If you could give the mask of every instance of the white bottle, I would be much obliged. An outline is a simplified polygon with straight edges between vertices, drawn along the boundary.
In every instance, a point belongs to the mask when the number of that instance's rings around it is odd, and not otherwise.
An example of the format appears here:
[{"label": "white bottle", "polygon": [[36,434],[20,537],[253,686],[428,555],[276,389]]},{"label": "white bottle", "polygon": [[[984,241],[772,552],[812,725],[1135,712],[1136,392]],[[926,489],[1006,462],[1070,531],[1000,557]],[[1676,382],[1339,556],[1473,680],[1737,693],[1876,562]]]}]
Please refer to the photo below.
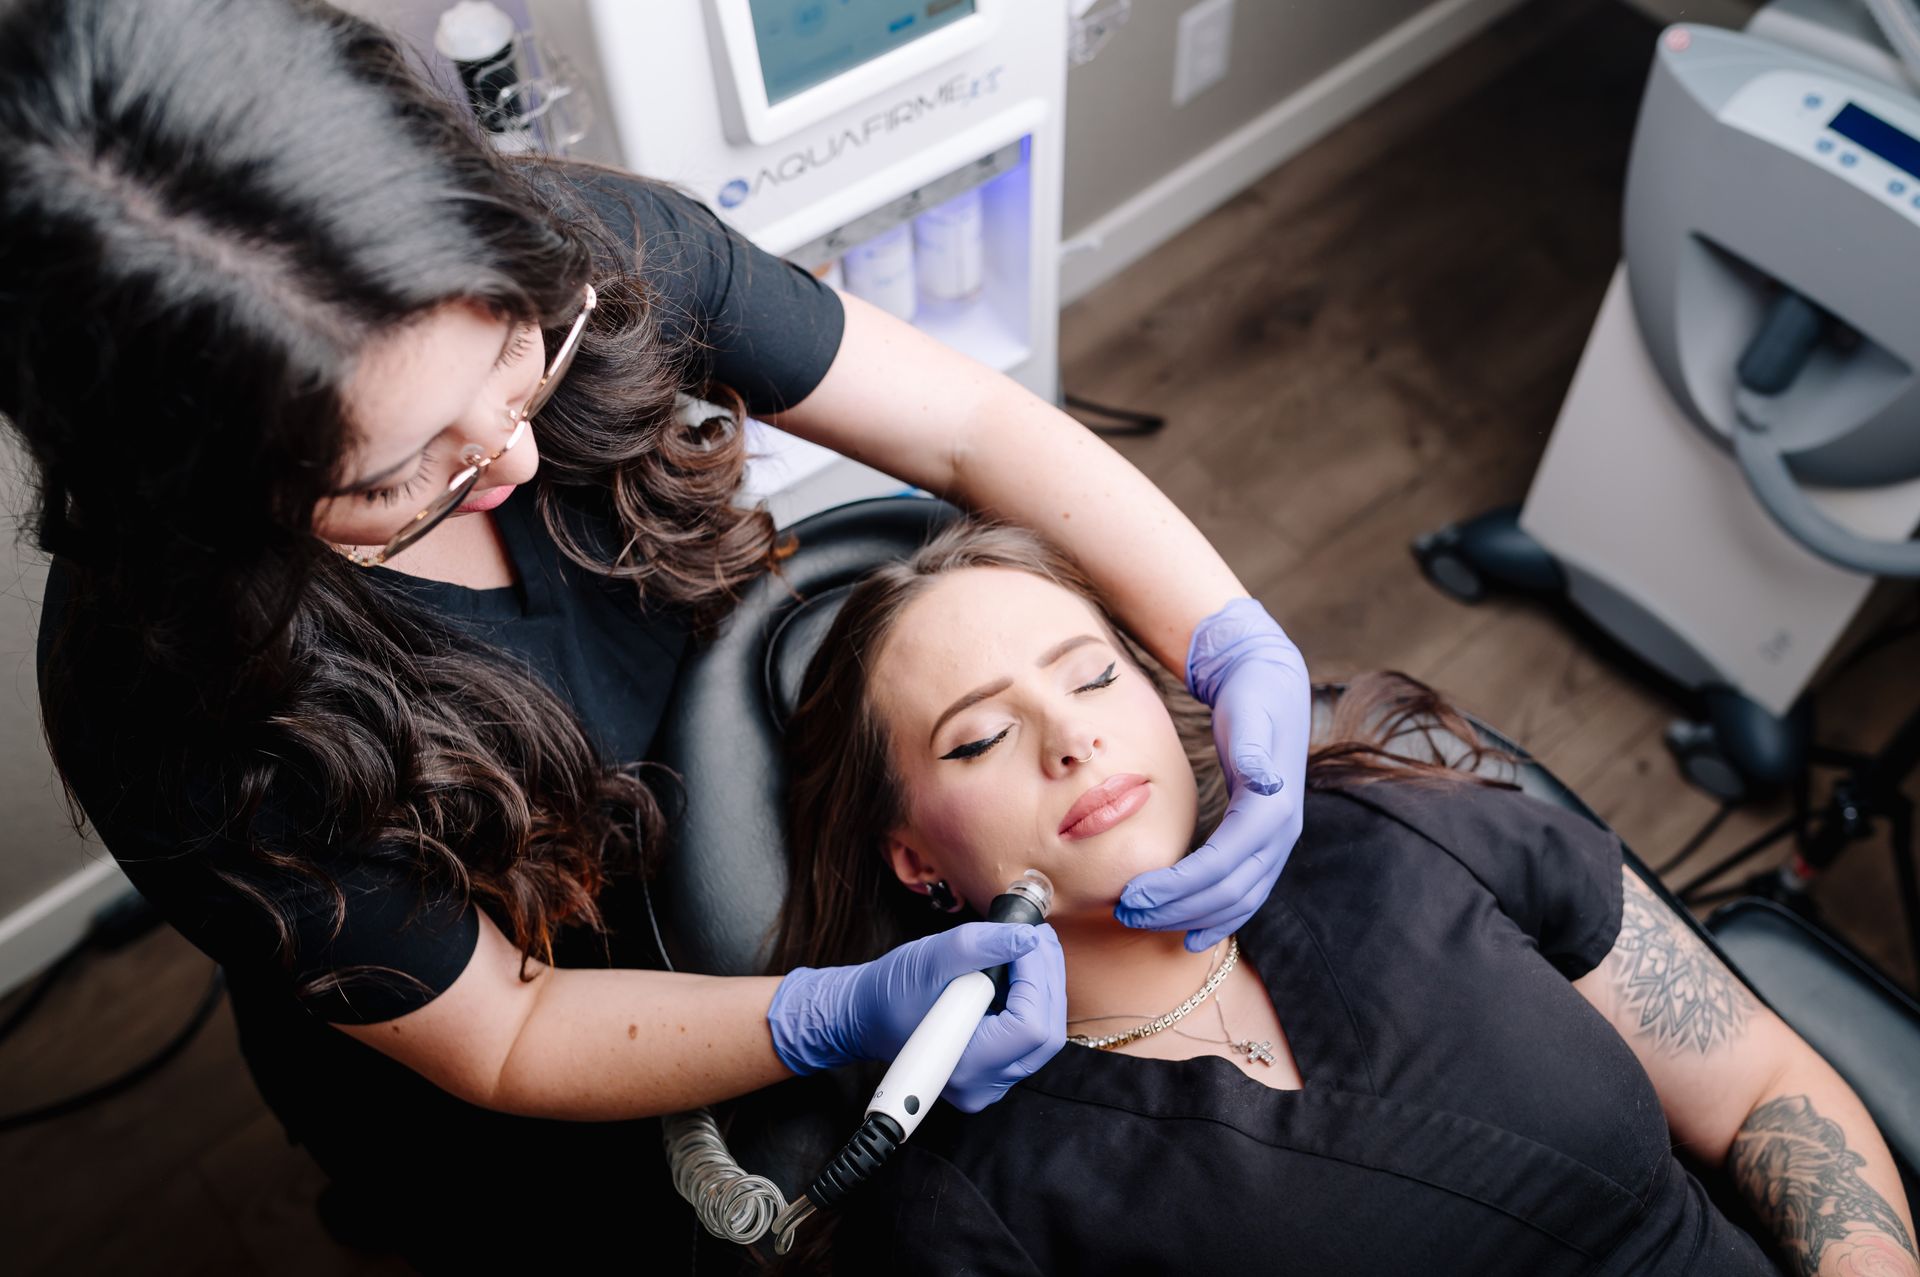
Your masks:
[{"label": "white bottle", "polygon": [[914,238],[910,225],[902,224],[850,250],[842,260],[847,291],[910,322],[917,314],[917,294],[914,257]]},{"label": "white bottle", "polygon": [[523,153],[537,150],[537,138],[519,119],[517,96],[520,72],[515,64],[516,27],[510,15],[488,0],[460,0],[440,15],[435,34],[435,49],[453,63],[468,94],[470,103],[494,148],[505,153]]},{"label": "white bottle", "polygon": [[942,302],[958,302],[972,299],[980,293],[984,277],[984,237],[981,189],[976,187],[920,215],[913,224],[919,287],[926,299]]}]

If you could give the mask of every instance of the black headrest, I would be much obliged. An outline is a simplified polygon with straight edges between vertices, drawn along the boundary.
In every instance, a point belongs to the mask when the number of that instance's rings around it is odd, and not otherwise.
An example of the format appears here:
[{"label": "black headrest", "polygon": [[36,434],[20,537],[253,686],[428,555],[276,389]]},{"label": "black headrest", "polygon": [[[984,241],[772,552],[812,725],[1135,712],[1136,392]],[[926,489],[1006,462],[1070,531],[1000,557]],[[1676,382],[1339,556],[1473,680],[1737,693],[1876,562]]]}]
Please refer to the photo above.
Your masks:
[{"label": "black headrest", "polygon": [[907,556],[959,514],[944,502],[908,497],[851,503],[808,518],[790,528],[799,543],[780,573],[755,580],[717,637],[684,660],[653,754],[683,777],[685,806],[655,888],[667,953],[675,969],[725,975],[760,973],[787,881],[782,817],[785,775],[779,735],[798,693],[806,668],[854,582],[875,565]]}]

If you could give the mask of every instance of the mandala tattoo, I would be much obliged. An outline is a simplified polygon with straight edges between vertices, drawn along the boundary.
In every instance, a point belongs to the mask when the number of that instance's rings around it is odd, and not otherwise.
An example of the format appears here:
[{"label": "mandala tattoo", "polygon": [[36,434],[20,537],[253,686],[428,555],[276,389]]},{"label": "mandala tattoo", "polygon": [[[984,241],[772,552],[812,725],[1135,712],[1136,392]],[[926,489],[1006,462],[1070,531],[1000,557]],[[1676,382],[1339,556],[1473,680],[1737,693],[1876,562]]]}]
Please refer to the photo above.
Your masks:
[{"label": "mandala tattoo", "polygon": [[1607,962],[1613,984],[1626,1006],[1636,1015],[1638,1032],[1659,1047],[1681,1054],[1690,1050],[1704,1054],[1741,1036],[1758,1005],[1742,984],[1630,870],[1626,870],[1621,929]]},{"label": "mandala tattoo", "polygon": [[1895,1208],[1856,1173],[1866,1160],[1846,1146],[1845,1132],[1838,1124],[1817,1114],[1806,1096],[1780,1096],[1755,1109],[1734,1139],[1728,1164],[1736,1184],[1766,1223],[1800,1273],[1816,1273],[1829,1248],[1878,1233],[1890,1244],[1880,1250],[1899,1250],[1909,1259],[1917,1259],[1913,1242]]}]

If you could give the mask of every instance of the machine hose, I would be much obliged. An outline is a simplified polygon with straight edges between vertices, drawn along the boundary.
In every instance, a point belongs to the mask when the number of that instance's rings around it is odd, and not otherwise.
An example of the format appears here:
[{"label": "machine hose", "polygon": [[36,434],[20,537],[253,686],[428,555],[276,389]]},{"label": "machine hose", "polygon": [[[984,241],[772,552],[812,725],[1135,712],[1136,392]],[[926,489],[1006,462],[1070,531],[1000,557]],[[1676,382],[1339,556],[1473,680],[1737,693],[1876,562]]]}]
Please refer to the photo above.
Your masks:
[{"label": "machine hose", "polygon": [[899,1123],[884,1113],[870,1113],[842,1150],[819,1172],[805,1194],[789,1203],[772,1180],[745,1171],[733,1157],[709,1109],[702,1108],[663,1117],[663,1135],[675,1189],[692,1207],[700,1222],[712,1236],[742,1245],[754,1245],[771,1230],[776,1234],[776,1254],[789,1252],[796,1228],[818,1208],[830,1208],[874,1174],[907,1138]]},{"label": "machine hose", "polygon": [[1866,6],[1887,39],[1914,79],[1920,80],[1920,12],[1916,11],[1914,0],[1865,0]]},{"label": "machine hose", "polygon": [[709,1109],[703,1108],[665,1116],[662,1120],[663,1137],[676,1191],[691,1205],[702,1225],[715,1237],[748,1246],[762,1238],[789,1207],[780,1189],[770,1179],[746,1172],[733,1157]]}]

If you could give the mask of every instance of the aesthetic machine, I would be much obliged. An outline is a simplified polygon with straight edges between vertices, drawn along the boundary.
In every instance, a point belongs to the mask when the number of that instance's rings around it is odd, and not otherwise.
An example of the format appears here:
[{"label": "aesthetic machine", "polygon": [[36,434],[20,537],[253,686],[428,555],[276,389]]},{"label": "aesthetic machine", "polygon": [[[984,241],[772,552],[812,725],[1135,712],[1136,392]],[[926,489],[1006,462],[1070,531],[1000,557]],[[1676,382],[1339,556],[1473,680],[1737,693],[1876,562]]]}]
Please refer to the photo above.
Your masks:
[{"label": "aesthetic machine", "polygon": [[[760,246],[829,278],[1051,400],[1055,398],[1063,120],[1069,22],[1065,0],[704,0],[638,5],[627,0],[529,0],[536,32],[580,68],[603,128],[573,151],[687,188]],[[767,498],[780,524],[847,500],[900,491],[900,482],[754,422],[747,495]]]},{"label": "aesthetic machine", "polygon": [[1641,657],[1702,697],[1704,719],[1674,723],[1667,741],[1694,782],[1730,800],[1802,775],[1810,746],[1801,696],[1879,576],[1920,576],[1920,545],[1907,541],[1920,517],[1920,308],[1913,303],[1913,263],[1920,259],[1920,100],[1865,11],[1830,0],[1781,0],[1743,32],[1680,24],[1660,35],[1632,149],[1624,213],[1624,252],[1525,504],[1421,537],[1414,550],[1436,584],[1472,600],[1490,583],[1559,593]]}]

